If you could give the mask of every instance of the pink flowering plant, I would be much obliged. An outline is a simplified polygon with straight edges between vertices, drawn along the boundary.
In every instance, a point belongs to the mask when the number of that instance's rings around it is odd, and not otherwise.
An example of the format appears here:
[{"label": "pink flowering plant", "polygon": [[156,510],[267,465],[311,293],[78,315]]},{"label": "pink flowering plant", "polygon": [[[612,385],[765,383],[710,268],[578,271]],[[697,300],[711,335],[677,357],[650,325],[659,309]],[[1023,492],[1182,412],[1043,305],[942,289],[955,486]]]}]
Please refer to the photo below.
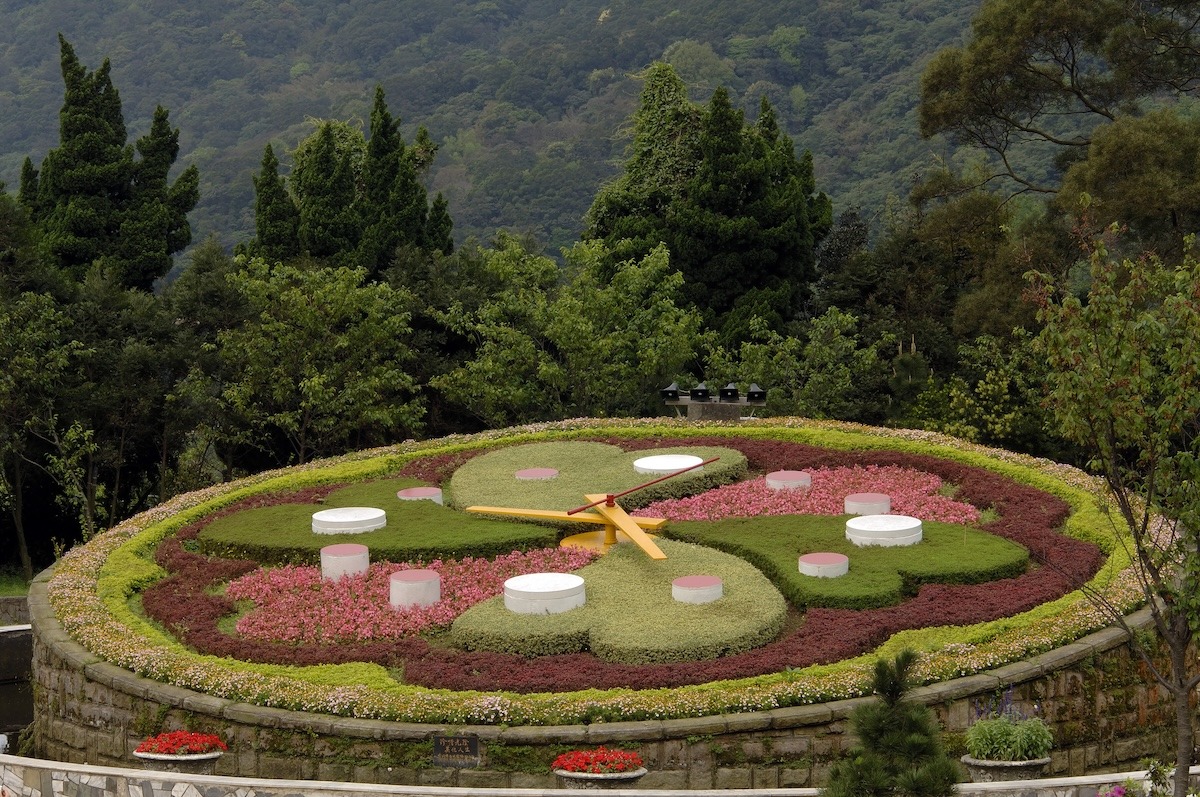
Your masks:
[{"label": "pink flowering plant", "polygon": [[593,750],[574,750],[558,756],[551,765],[552,770],[575,773],[606,774],[632,772],[643,766],[643,759],[635,752],[601,746]]},{"label": "pink flowering plant", "polygon": [[845,496],[857,493],[882,493],[890,496],[892,513],[917,517],[929,521],[963,524],[971,524],[979,520],[979,511],[976,507],[939,494],[944,481],[935,474],[896,465],[856,465],[810,469],[812,484],[808,489],[771,489],[764,479],[755,479],[722,486],[691,497],[654,502],[635,514],[681,521],[713,521],[733,517],[751,517],[767,515],[843,515]]},{"label": "pink flowering plant", "polygon": [[226,751],[229,747],[216,735],[184,730],[176,730],[155,735],[146,739],[136,748],[134,752],[167,755],[194,755]]},{"label": "pink flowering plant", "polygon": [[460,560],[436,560],[425,566],[441,575],[443,599],[430,606],[394,609],[389,605],[391,573],[422,567],[418,564],[385,562],[372,564],[366,574],[348,576],[335,580],[322,580],[320,567],[290,566],[256,570],[230,582],[226,594],[230,599],[253,601],[254,609],[236,621],[236,632],[250,639],[297,643],[326,643],[397,638],[418,634],[428,629],[448,627],[459,615],[477,603],[502,593],[504,581],[514,576],[538,572],[567,572],[585,566],[599,554],[582,548],[555,548],[511,553],[491,560],[469,557]]}]

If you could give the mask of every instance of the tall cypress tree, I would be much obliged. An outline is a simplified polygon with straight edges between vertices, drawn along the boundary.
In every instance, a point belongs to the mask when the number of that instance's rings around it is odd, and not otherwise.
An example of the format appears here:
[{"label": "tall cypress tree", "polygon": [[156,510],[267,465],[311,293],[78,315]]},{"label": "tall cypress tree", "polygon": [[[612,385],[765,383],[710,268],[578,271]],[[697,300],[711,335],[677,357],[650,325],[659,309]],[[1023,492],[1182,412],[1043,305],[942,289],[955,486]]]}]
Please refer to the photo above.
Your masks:
[{"label": "tall cypress tree", "polygon": [[256,238],[254,252],[271,262],[281,262],[289,260],[299,254],[299,214],[294,200],[288,193],[283,179],[279,173],[279,163],[271,144],[266,144],[259,174],[253,178],[256,195],[255,209]]},{"label": "tall cypress tree", "polygon": [[169,171],[178,156],[179,129],[171,129],[166,109],[157,106],[150,131],[136,142],[135,148],[140,158],[134,163],[129,200],[123,211],[116,249],[121,284],[143,290],[150,290],[155,280],[168,272],[172,265],[172,254],[185,248],[191,241],[191,231],[186,216],[199,200],[199,171],[194,165],[189,166],[173,183],[169,181]]},{"label": "tall cypress tree", "polygon": [[171,267],[170,256],[190,242],[190,229],[186,217],[198,200],[198,174],[194,167],[184,171],[172,184],[167,176],[178,154],[178,130],[171,129],[165,109],[157,108],[150,132],[133,146],[129,146],[119,95],[111,80],[109,60],[90,73],[80,62],[70,44],[60,34],[61,66],[65,90],[60,119],[60,144],[48,153],[38,172],[29,167],[22,172],[22,200],[41,229],[41,255],[78,282],[91,264],[101,261],[121,286],[147,289]]},{"label": "tall cypress tree", "polygon": [[111,251],[115,233],[119,229],[121,205],[127,199],[133,168],[133,151],[126,143],[126,131],[118,93],[111,81],[109,63],[106,59],[98,70],[90,72],[81,64],[70,44],[60,34],[61,68],[64,84],[64,103],[60,113],[60,145],[48,152],[39,172],[35,220],[43,229],[41,247],[43,256],[78,280],[94,261]]},{"label": "tall cypress tree", "polygon": [[333,123],[326,121],[319,126],[311,151],[302,163],[297,163],[293,171],[293,185],[297,193],[299,208],[299,240],[305,253],[317,258],[347,257],[355,251],[361,231],[355,212],[355,182],[349,152],[338,152]]},{"label": "tall cypress tree", "polygon": [[393,118],[387,107],[382,86],[376,86],[370,122],[370,137],[367,143],[366,160],[363,176],[363,190],[358,199],[359,215],[363,228],[360,244],[360,261],[371,274],[377,274],[389,265],[401,234],[390,218],[392,194],[404,156],[404,144],[399,133],[399,120]]}]

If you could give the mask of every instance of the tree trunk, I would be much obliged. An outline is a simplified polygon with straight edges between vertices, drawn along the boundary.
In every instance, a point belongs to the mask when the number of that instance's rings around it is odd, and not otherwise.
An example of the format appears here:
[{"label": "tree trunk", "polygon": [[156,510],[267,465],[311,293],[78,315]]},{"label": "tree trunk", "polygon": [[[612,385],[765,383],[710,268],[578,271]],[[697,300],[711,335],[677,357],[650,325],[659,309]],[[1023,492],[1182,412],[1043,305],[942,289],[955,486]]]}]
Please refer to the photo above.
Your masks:
[{"label": "tree trunk", "polygon": [[31,582],[34,574],[23,521],[23,471],[21,459],[17,457],[14,464],[13,477],[13,501],[11,513],[14,523],[18,546],[18,555],[26,582]]},{"label": "tree trunk", "polygon": [[1194,753],[1194,734],[1192,724],[1191,692],[1186,647],[1177,645],[1170,645],[1172,673],[1172,689],[1176,719],[1176,763],[1172,797],[1186,797],[1190,790],[1189,775]]}]

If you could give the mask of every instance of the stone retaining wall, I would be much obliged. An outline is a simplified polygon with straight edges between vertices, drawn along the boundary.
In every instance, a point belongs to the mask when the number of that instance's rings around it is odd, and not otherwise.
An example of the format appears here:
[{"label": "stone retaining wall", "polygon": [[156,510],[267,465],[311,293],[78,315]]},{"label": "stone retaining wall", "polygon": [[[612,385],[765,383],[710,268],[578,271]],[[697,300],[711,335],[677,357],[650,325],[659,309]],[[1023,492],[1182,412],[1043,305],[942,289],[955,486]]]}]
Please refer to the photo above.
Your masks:
[{"label": "stone retaining wall", "polygon": [[[546,766],[555,754],[575,746],[615,745],[640,751],[650,771],[639,784],[642,789],[796,788],[823,785],[830,766],[854,741],[848,734],[848,715],[864,698],[759,712],[677,720],[602,723],[553,727],[439,726],[334,717],[246,705],[151,681],[97,659],[71,640],[56,621],[46,599],[47,571],[35,581],[29,599],[34,636],[34,755],[62,762],[122,766],[134,761],[131,752],[143,737],[163,729],[186,727],[220,734],[231,745],[216,771],[231,776],[487,788],[551,788],[555,783]],[[981,708],[1006,693],[1024,711],[1036,710],[1053,726],[1056,742],[1049,774],[1060,775],[1133,768],[1146,755],[1172,759],[1174,718],[1171,702],[1157,688],[1119,629],[1109,628],[1039,657],[988,672],[914,690],[912,697],[931,706],[939,718],[949,750],[960,754],[962,734]],[[477,738],[481,765],[462,768],[433,766],[434,739],[439,736]],[[1136,627],[1148,623],[1147,611],[1130,618]]]},{"label": "stone retaining wall", "polygon": [[29,611],[26,597],[0,597],[0,626],[15,625],[21,625],[29,623]]}]

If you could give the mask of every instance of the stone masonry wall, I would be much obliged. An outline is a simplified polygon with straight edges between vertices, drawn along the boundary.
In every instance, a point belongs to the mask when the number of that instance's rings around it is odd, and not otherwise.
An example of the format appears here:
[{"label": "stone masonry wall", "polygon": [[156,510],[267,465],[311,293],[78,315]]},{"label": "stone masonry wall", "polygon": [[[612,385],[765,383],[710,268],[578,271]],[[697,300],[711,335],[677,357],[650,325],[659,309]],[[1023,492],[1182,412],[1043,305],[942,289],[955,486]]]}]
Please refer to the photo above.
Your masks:
[{"label": "stone masonry wall", "polygon": [[[640,751],[650,771],[638,785],[643,789],[781,788],[822,786],[830,766],[854,741],[848,732],[848,715],[864,698],[758,712],[675,720],[601,723],[555,727],[439,726],[334,717],[246,705],[151,681],[97,659],[68,638],[55,619],[45,598],[46,573],[35,582],[29,598],[34,636],[34,755],[60,762],[131,767],[133,748],[146,736],[159,730],[183,727],[221,734],[231,748],[219,761],[217,775],[428,786],[552,788],[555,783],[547,764],[558,753],[575,746],[615,745]],[[988,672],[914,690],[913,697],[931,706],[942,725],[950,752],[961,753],[962,732],[988,702],[1006,698],[1027,712],[1036,711],[1051,723],[1057,740],[1049,775],[1133,769],[1144,755],[1171,758],[1174,716],[1170,701],[1156,689],[1119,629],[1111,628],[1039,657]],[[432,765],[434,736],[477,737],[483,759],[479,767],[445,768]],[[1145,625],[1146,614],[1134,615],[1133,623]]]},{"label": "stone masonry wall", "polygon": [[[34,759],[0,755],[0,786],[7,797],[175,797],[182,795],[213,797],[462,797],[462,791],[436,786],[379,786],[367,784],[318,782],[304,783],[210,776],[199,778],[163,772],[150,772],[131,769],[76,765],[70,766]],[[958,784],[958,797],[1095,797],[1100,789],[1131,777],[1137,779],[1144,773],[1131,772],[1087,778],[1053,778],[1030,783]],[[748,797],[819,797],[818,790],[811,788],[793,789],[759,789],[742,791]],[[548,788],[522,791],[523,797],[565,797],[578,792]],[[512,797],[512,793],[500,789],[478,788],[471,791],[471,797]],[[659,797],[690,797],[691,792],[676,790],[656,790],[649,793]],[[613,794],[646,794],[643,790],[622,790]],[[1195,785],[1200,767],[1191,770],[1191,783]]]},{"label": "stone masonry wall", "polygon": [[29,613],[26,597],[0,597],[0,626],[29,624]]}]

